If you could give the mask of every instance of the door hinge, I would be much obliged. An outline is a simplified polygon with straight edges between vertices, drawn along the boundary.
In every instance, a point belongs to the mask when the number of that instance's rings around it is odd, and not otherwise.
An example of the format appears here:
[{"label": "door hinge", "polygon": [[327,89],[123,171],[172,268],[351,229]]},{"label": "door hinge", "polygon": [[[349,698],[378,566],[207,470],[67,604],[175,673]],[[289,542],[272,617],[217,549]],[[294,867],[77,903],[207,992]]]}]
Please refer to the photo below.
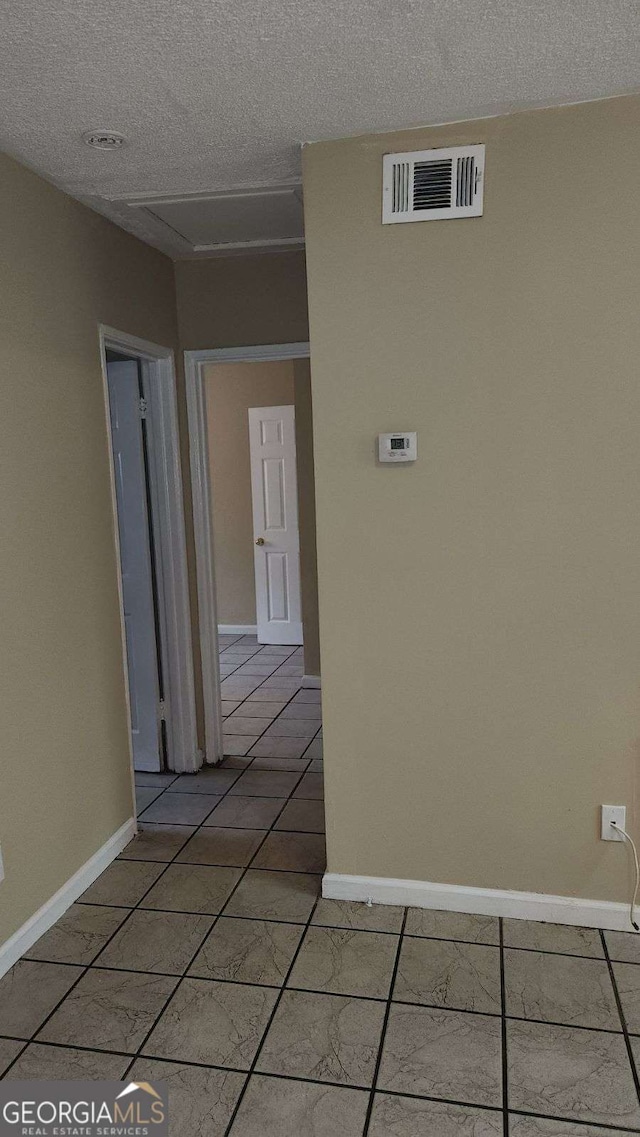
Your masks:
[{"label": "door hinge", "polygon": [[147,419],[147,401],[145,397],[140,397],[139,402],[139,410],[141,419]]},{"label": "door hinge", "polygon": [[166,704],[164,698],[159,701],[159,719],[162,721],[166,721]]}]

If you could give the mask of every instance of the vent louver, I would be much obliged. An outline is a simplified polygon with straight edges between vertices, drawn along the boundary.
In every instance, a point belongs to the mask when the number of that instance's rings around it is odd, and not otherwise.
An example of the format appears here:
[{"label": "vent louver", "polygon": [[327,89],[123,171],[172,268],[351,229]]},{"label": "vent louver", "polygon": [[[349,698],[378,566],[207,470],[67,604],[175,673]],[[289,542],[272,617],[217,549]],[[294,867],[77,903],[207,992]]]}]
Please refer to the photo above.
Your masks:
[{"label": "vent louver", "polygon": [[478,216],[483,213],[483,182],[485,149],[484,145],[384,155],[383,163],[383,224]]}]

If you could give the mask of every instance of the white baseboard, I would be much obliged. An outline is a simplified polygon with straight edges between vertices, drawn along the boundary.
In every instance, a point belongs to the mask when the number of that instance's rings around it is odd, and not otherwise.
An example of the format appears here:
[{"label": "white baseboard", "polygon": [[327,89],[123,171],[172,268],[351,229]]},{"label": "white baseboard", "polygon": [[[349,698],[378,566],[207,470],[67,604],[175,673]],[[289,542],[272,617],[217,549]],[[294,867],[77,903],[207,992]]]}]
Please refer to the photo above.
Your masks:
[{"label": "white baseboard", "polygon": [[303,675],[302,680],[302,688],[308,688],[317,689],[321,688],[321,677],[317,676],[309,675]]},{"label": "white baseboard", "polygon": [[470,887],[412,880],[327,873],[323,877],[322,896],[331,899],[359,901],[371,900],[378,903],[530,920],[584,926],[614,930],[631,931],[628,904],[554,895]]},{"label": "white baseboard", "polygon": [[136,834],[137,830],[136,818],[131,818],[117,831],[106,842],[63,886],[0,947],[0,977],[6,973],[13,965],[60,917],[97,878],[119,854]]},{"label": "white baseboard", "polygon": [[218,635],[257,635],[257,625],[234,625],[218,624]]}]

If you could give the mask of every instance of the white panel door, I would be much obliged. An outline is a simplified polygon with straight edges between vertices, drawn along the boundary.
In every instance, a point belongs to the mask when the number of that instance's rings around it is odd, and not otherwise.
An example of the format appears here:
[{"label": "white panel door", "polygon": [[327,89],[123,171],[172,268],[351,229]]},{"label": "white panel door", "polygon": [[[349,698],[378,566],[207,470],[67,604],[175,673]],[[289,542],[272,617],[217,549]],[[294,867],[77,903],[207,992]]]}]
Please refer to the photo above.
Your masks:
[{"label": "white panel door", "polygon": [[300,590],[300,566],[296,468],[295,415],[293,406],[249,408],[249,426],[254,534],[254,549],[258,642],[265,644],[299,645],[303,643]]},{"label": "white panel door", "polygon": [[160,738],[158,665],[148,510],[137,363],[133,361],[108,362],[107,368],[121,563],[121,570],[133,743],[134,769],[144,771],[158,771],[162,768]]}]

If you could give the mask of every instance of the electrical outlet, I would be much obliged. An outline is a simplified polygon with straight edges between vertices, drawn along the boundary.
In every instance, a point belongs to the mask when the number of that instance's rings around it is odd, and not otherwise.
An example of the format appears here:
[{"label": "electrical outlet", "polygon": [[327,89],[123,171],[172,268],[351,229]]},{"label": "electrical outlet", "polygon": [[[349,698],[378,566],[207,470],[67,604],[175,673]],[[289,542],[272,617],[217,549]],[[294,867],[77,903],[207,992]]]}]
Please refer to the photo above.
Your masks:
[{"label": "electrical outlet", "polygon": [[601,839],[608,841],[623,841],[625,837],[610,823],[614,822],[622,829],[626,828],[626,806],[601,805]]}]

